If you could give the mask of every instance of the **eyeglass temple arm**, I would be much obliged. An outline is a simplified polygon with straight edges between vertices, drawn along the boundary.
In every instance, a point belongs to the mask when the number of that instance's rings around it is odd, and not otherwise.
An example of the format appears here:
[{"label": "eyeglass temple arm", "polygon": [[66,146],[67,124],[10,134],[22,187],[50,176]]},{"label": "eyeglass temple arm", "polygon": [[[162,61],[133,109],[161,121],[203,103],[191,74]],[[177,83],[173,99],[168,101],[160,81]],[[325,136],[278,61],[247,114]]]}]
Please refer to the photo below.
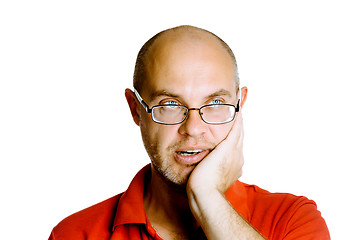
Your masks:
[{"label": "eyeglass temple arm", "polygon": [[[142,105],[148,113],[151,113],[151,109],[149,107],[144,101],[136,89],[134,89],[134,92],[138,100]],[[238,112],[239,112],[240,108],[240,100],[239,98],[235,111]]]},{"label": "eyeglass temple arm", "polygon": [[144,101],[136,89],[134,89],[134,92],[138,100],[148,113],[151,113],[151,110],[148,106]]},{"label": "eyeglass temple arm", "polygon": [[237,104],[236,107],[235,111],[238,112],[239,112],[240,108],[240,99],[239,99]]}]

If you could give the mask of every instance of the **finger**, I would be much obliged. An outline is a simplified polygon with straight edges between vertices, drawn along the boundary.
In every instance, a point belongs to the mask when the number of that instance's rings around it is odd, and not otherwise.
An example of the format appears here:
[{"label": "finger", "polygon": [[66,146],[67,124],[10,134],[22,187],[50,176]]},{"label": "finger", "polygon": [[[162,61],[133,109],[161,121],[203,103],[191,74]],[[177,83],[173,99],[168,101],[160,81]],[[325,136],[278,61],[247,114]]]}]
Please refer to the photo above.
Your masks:
[{"label": "finger", "polygon": [[239,141],[242,141],[243,137],[243,130],[242,117],[241,112],[238,112],[235,117],[233,123],[233,124],[229,132],[225,138],[219,143],[218,142],[217,148],[220,146],[226,146],[232,148],[241,146],[241,142],[240,144]]},{"label": "finger", "polygon": [[241,112],[238,112],[235,117],[233,125],[226,138],[227,139],[235,140],[238,139],[243,138],[243,121]]}]

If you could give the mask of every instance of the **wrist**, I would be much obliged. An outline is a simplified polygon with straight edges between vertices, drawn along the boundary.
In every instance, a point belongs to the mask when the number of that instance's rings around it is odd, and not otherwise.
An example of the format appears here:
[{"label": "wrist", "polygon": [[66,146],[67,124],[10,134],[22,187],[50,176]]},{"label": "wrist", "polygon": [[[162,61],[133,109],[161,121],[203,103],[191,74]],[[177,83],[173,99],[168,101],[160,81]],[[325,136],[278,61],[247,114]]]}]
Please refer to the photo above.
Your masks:
[{"label": "wrist", "polygon": [[216,188],[203,187],[199,188],[195,188],[187,187],[187,193],[189,202],[189,206],[193,209],[202,208],[205,206],[210,207],[221,199],[225,198],[225,195],[220,191]]},{"label": "wrist", "polygon": [[201,186],[193,186],[190,184],[188,184],[186,188],[187,194],[190,197],[201,199],[204,198],[208,198],[211,196],[215,195],[222,194],[216,187],[209,186],[209,184]]}]

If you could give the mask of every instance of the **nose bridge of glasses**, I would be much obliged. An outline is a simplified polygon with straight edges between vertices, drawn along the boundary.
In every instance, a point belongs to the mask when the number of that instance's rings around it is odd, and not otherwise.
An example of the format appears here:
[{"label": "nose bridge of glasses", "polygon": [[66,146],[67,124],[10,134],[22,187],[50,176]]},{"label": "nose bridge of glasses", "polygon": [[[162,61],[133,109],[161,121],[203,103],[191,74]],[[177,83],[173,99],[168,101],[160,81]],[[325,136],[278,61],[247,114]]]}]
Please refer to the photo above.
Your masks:
[{"label": "nose bridge of glasses", "polygon": [[189,114],[191,110],[198,111],[199,115],[202,116],[202,114],[203,114],[201,110],[203,108],[188,108],[188,114]]},{"label": "nose bridge of glasses", "polygon": [[188,108],[188,111],[194,110],[198,110],[198,111],[202,108]]},{"label": "nose bridge of glasses", "polygon": [[[201,121],[205,122],[202,116],[203,114],[201,111],[202,108],[187,108],[188,110],[186,115],[184,121],[187,121],[189,119],[190,115],[190,111],[197,111],[200,116]],[[198,114],[196,113],[195,113],[196,115]]]}]

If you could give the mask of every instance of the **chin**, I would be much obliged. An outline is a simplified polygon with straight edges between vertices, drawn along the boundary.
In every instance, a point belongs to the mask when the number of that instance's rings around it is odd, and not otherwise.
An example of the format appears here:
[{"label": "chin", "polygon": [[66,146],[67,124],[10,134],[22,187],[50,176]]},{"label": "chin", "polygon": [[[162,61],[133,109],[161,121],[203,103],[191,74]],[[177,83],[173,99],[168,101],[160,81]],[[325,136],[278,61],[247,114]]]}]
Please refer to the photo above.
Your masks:
[{"label": "chin", "polygon": [[186,189],[186,186],[190,175],[194,168],[195,167],[191,167],[191,169],[178,170],[178,172],[174,171],[175,170],[170,167],[172,166],[162,166],[158,167],[155,163],[153,165],[155,169],[165,182],[169,183],[175,187],[179,189]]}]

